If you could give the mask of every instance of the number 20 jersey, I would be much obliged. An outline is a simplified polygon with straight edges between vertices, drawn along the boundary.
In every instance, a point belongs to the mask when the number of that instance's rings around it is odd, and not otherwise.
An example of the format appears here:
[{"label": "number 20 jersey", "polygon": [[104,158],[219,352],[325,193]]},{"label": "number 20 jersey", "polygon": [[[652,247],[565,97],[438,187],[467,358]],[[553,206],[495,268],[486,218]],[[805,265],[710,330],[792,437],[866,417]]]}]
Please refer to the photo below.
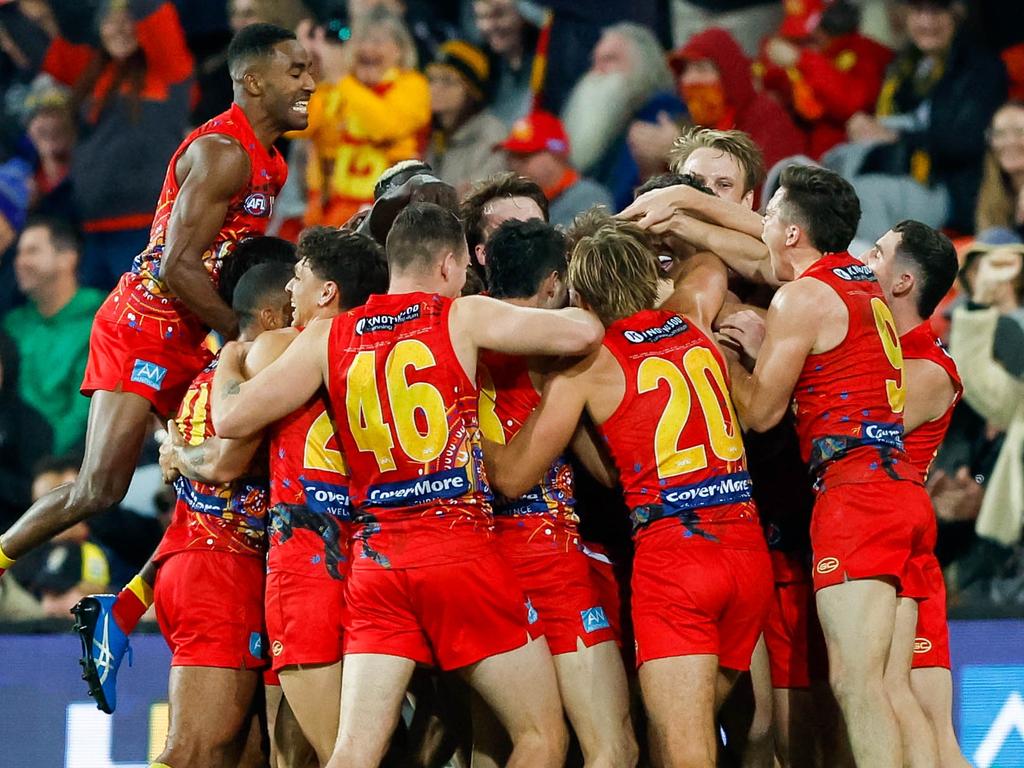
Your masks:
[{"label": "number 20 jersey", "polygon": [[484,475],[476,385],[467,376],[454,351],[447,327],[452,300],[433,294],[372,295],[365,305],[334,318],[329,337],[329,392],[342,450],[351,471],[350,493],[353,510],[352,567],[406,568],[464,561],[491,550],[492,529],[491,494]]},{"label": "number 20 jersey", "polygon": [[830,485],[891,479],[919,479],[903,449],[903,413],[905,390],[902,349],[890,310],[871,269],[847,253],[824,255],[798,278],[816,279],[831,287],[845,304],[848,314],[848,334],[833,350],[808,356],[794,389],[793,404],[802,456],[821,482]]},{"label": "number 20 jersey", "polygon": [[619,472],[638,544],[659,519],[673,518],[683,527],[685,536],[695,535],[736,548],[765,549],[764,539],[752,498],[740,427],[729,396],[725,368],[720,354],[706,335],[682,316],[672,312],[649,310],[619,320],[607,328],[603,344],[616,358],[625,376],[625,394],[616,411],[599,427]]}]

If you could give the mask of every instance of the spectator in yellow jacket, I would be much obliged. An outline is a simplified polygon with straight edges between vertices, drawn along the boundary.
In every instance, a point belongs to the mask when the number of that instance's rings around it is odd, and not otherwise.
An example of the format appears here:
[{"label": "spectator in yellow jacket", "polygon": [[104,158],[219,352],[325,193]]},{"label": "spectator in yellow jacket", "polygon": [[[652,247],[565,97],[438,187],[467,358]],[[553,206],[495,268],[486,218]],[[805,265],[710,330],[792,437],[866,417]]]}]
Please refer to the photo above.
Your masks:
[{"label": "spectator in yellow jacket", "polygon": [[374,182],[384,170],[400,160],[422,157],[431,119],[429,86],[423,75],[416,71],[416,48],[408,30],[400,18],[379,7],[358,20],[351,32],[351,39],[346,42],[348,28],[338,28],[328,45],[343,45],[344,75],[333,82],[321,83],[309,104],[309,127],[298,136],[310,140],[307,170],[308,207],[304,223],[340,226],[358,211],[372,204]]}]

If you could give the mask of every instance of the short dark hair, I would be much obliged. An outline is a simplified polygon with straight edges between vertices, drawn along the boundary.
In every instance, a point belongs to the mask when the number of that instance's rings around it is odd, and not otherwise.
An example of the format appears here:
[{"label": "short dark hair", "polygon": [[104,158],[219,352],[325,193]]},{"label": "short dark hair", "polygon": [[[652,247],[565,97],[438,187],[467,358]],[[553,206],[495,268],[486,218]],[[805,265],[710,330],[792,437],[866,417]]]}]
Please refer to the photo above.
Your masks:
[{"label": "short dark hair", "polygon": [[47,230],[51,242],[55,249],[73,251],[77,254],[81,252],[82,241],[77,230],[68,220],[58,217],[42,215],[34,215],[29,217],[22,231],[32,228],[43,228]]},{"label": "short dark hair", "polygon": [[519,298],[529,298],[536,294],[542,282],[553,272],[566,276],[567,260],[567,237],[549,224],[536,220],[525,221],[511,220],[503,223],[495,232],[487,243],[486,273],[491,296],[498,299]]},{"label": "short dark hair", "polygon": [[463,201],[460,211],[460,216],[463,220],[468,247],[471,254],[475,251],[477,245],[484,243],[484,209],[489,202],[499,198],[526,197],[534,200],[540,208],[545,222],[549,221],[549,203],[541,188],[536,182],[511,172],[506,172],[491,176],[474,185]]},{"label": "short dark hair", "polygon": [[229,70],[233,79],[239,79],[243,73],[239,71],[252,59],[265,57],[271,55],[274,51],[274,46],[282,42],[297,39],[295,33],[277,25],[265,23],[256,23],[245,27],[236,33],[230,42],[227,53]]},{"label": "short dark hair", "polygon": [[421,269],[426,270],[433,266],[443,251],[457,251],[466,245],[461,223],[454,213],[433,203],[412,203],[405,207],[397,217],[387,237],[386,252],[389,266],[393,270]]},{"label": "short dark hair", "polygon": [[634,199],[649,191],[675,186],[686,185],[710,195],[714,195],[713,191],[696,177],[690,173],[666,172],[651,177],[634,191]]},{"label": "short dark hair", "polygon": [[838,174],[825,168],[796,164],[785,168],[780,175],[780,187],[784,189],[783,207],[786,219],[800,225],[805,231],[811,244],[821,253],[837,253],[847,250],[856,232],[861,215],[860,202],[851,184]]},{"label": "short dark hair", "polygon": [[294,275],[294,269],[289,264],[278,262],[269,262],[255,265],[245,272],[238,281],[233,298],[232,308],[237,317],[241,329],[254,322],[260,311],[267,306],[267,301],[284,301],[286,294],[285,287]]},{"label": "short dark hair", "polygon": [[896,250],[897,257],[911,263],[919,278],[918,284],[917,310],[920,317],[925,320],[930,317],[939,303],[953,286],[959,267],[956,250],[948,237],[931,227],[916,220],[902,220],[892,228],[892,232],[900,234],[900,242]]},{"label": "short dark hair", "polygon": [[308,228],[300,235],[297,250],[299,260],[305,260],[313,273],[321,280],[333,282],[338,286],[341,309],[348,310],[365,304],[370,294],[386,293],[388,281],[388,272],[384,248],[370,237],[351,231],[317,226]]},{"label": "short dark hair", "polygon": [[233,295],[239,280],[249,269],[258,264],[275,262],[286,264],[293,267],[296,260],[296,252],[295,245],[281,238],[266,236],[260,236],[244,240],[236,245],[228,257],[223,260],[219,273],[218,292],[223,301],[230,306],[233,302]]}]

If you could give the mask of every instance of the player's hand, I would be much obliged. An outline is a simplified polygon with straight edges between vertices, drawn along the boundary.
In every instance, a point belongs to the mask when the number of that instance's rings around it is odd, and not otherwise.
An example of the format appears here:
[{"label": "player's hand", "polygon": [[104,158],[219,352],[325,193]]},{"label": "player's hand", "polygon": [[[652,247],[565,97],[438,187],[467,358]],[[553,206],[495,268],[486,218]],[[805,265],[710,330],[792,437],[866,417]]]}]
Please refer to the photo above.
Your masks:
[{"label": "player's hand", "polygon": [[743,310],[732,315],[722,323],[719,333],[738,347],[753,360],[756,360],[765,337],[765,320],[758,314],[750,310]]},{"label": "player's hand", "polygon": [[693,195],[700,195],[705,194],[685,185],[678,185],[669,187],[647,191],[617,215],[618,218],[635,221],[640,227],[647,228],[670,219],[677,210],[692,207]]},{"label": "player's hand", "polygon": [[851,117],[847,123],[847,134],[849,139],[854,142],[865,143],[873,142],[892,143],[898,140],[898,134],[883,125],[875,118],[862,112],[858,112]]},{"label": "player's hand", "polygon": [[634,121],[629,128],[627,135],[627,143],[631,154],[641,170],[642,176],[654,175],[666,167],[668,153],[672,148],[674,140],[680,133],[679,127],[666,112],[662,111],[658,114],[656,122]]},{"label": "player's hand", "polygon": [[996,304],[1014,293],[1014,282],[1021,273],[1022,259],[1020,252],[1007,248],[1001,248],[985,254],[982,258],[973,281],[972,300],[980,304]]},{"label": "player's hand", "polygon": [[177,468],[178,452],[185,444],[174,420],[170,419],[167,423],[166,430],[166,435],[159,448],[159,462],[164,483],[171,484],[181,476]]}]

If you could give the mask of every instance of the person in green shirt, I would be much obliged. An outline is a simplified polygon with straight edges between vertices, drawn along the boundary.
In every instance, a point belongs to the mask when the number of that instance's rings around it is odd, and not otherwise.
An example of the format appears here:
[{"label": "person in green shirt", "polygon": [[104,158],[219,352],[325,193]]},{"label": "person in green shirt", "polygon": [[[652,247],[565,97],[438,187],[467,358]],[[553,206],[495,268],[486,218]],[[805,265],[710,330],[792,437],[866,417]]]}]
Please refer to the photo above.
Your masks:
[{"label": "person in green shirt", "polygon": [[53,452],[59,455],[78,445],[85,436],[90,401],[79,391],[87,361],[90,331],[94,315],[105,296],[98,290],[80,287],[76,274],[80,252],[77,232],[66,221],[50,218],[35,218],[29,220],[18,241],[14,265],[18,288],[28,297],[29,302],[6,313],[2,320],[2,327],[15,341],[21,360],[20,394],[23,400],[38,410],[52,426],[54,435]]}]

